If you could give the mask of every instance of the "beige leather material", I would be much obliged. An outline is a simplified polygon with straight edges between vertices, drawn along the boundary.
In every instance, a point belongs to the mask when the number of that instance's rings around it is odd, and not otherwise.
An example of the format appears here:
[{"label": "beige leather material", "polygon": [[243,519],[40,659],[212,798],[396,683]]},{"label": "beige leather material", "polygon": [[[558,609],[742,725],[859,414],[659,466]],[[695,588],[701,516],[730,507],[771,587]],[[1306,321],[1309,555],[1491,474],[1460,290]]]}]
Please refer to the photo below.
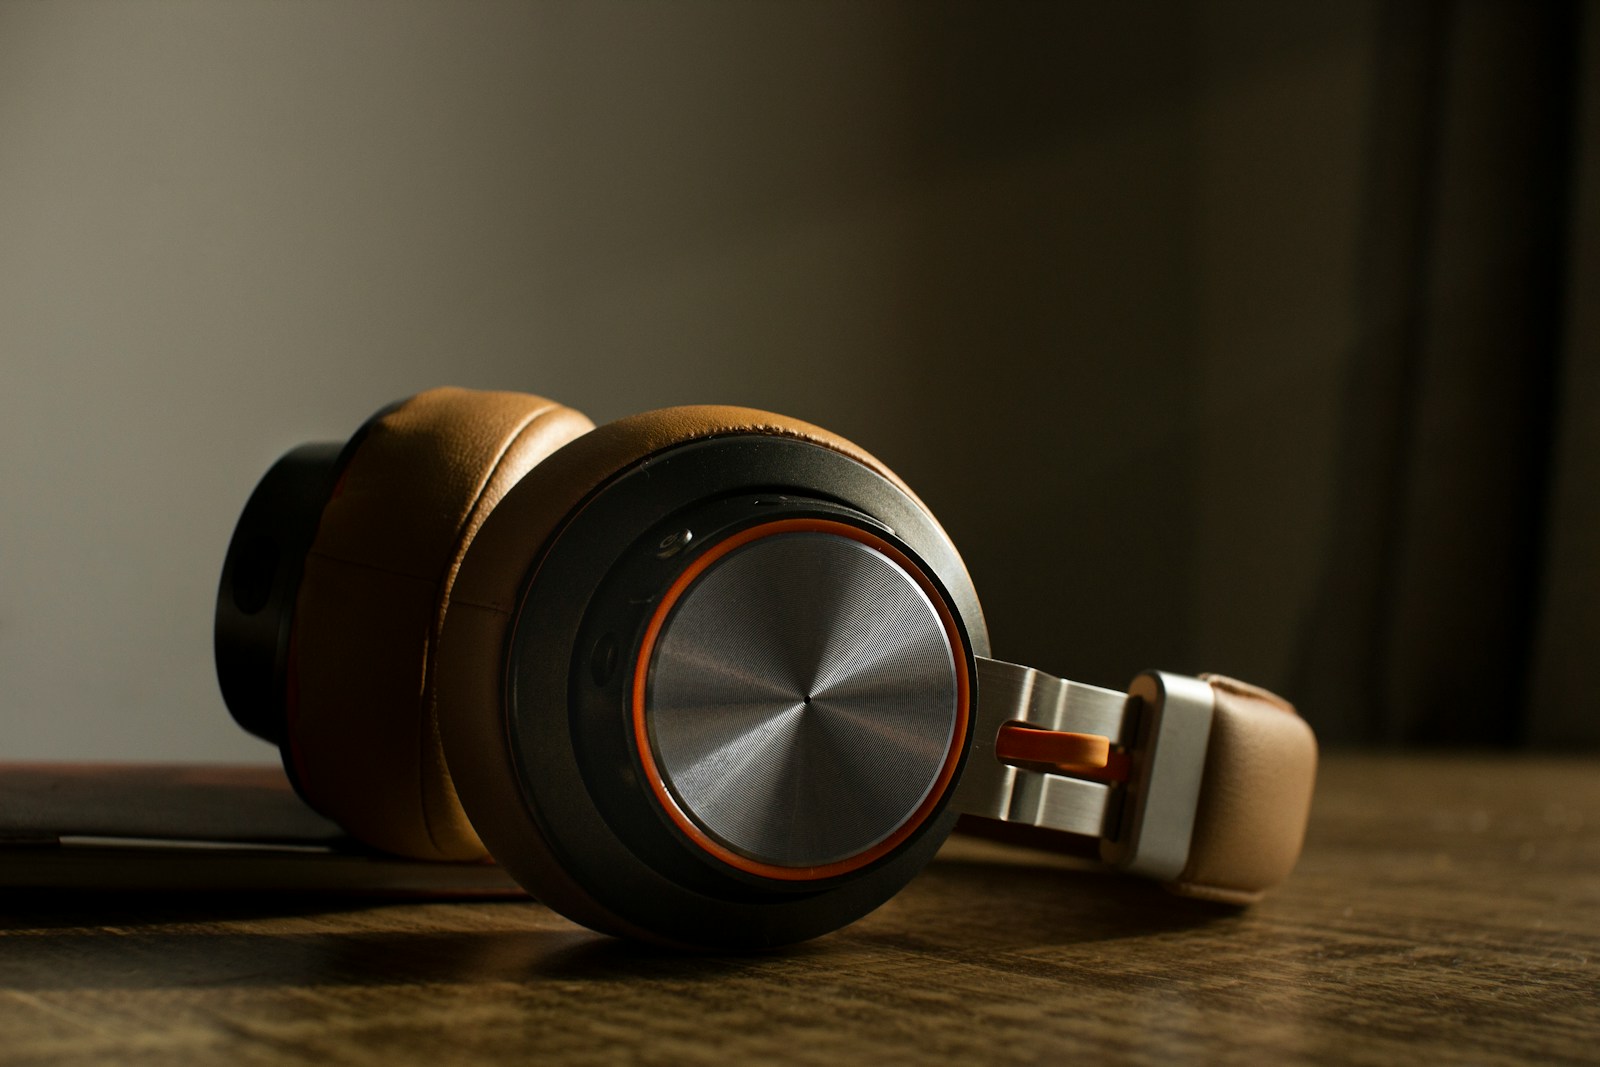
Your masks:
[{"label": "beige leather material", "polygon": [[[463,803],[482,841],[515,878],[541,900],[573,920],[607,932],[660,941],[625,922],[598,903],[561,868],[520,786],[509,745],[504,703],[507,635],[525,581],[561,528],[599,487],[652,455],[695,440],[735,434],[758,433],[810,441],[850,457],[906,488],[885,466],[853,444],[810,424],[751,409],[704,406],[667,409],[634,416],[600,427],[557,452],[507,495],[478,533],[461,566],[443,632],[439,657],[438,698],[445,750]],[[565,715],[565,708],[536,709],[523,706],[520,713]]]},{"label": "beige leather material", "polygon": [[485,853],[460,806],[442,755],[433,697],[437,640],[460,561],[487,515],[528,470],[593,425],[583,415],[550,401],[523,394],[437,389],[413,397],[372,425],[352,456],[320,523],[305,565],[295,617],[288,724],[290,755],[302,790],[311,804],[367,844],[399,854],[428,859],[472,859]]},{"label": "beige leather material", "polygon": [[1215,692],[1215,710],[1189,859],[1185,869],[1168,888],[1182,895],[1236,904],[1251,904],[1289,875],[1301,851],[1313,790],[1317,758],[1315,736],[1290,704],[1266,690],[1218,675],[1202,675]]}]

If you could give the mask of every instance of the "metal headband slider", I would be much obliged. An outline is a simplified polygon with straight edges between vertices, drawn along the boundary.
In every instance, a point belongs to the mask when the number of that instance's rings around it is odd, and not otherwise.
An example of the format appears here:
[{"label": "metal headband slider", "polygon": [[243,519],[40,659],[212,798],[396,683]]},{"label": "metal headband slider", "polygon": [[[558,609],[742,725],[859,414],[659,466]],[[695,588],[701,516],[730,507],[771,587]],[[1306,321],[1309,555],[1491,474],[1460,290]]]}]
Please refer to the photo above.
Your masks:
[{"label": "metal headband slider", "polygon": [[953,804],[966,814],[1101,838],[1101,859],[1131,873],[1166,881],[1176,878],[1187,864],[1214,713],[1212,688],[1200,679],[1155,671],[1138,676],[1127,694],[1071,682],[1027,667],[981,658],[977,662],[978,693],[972,754]]},{"label": "metal headband slider", "polygon": [[1112,749],[1124,744],[1128,731],[1124,721],[1128,695],[1061,679],[1027,667],[984,658],[977,659],[977,703],[974,711],[972,752],[953,803],[962,813],[1100,838],[1118,825],[1116,795],[1125,757]]}]

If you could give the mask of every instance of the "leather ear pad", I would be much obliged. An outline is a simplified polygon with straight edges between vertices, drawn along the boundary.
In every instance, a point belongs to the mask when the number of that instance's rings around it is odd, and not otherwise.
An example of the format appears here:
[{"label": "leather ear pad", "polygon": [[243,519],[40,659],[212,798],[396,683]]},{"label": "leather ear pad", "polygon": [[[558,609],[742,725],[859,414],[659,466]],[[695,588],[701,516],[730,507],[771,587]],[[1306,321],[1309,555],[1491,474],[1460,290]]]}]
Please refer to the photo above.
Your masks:
[{"label": "leather ear pad", "polygon": [[416,395],[368,425],[326,507],[305,563],[295,614],[287,718],[287,753],[305,799],[358,839],[390,852],[426,859],[479,859],[484,850],[459,807],[439,742],[433,693],[437,639],[462,556],[497,503],[534,465],[593,426],[584,415],[550,401],[524,394],[438,389]]},{"label": "leather ear pad", "polygon": [[[568,917],[602,931],[654,941],[662,940],[608,911],[562,868],[520,786],[508,738],[504,703],[508,633],[525,581],[567,520],[603,484],[654,454],[692,441],[731,434],[761,434],[801,439],[844,454],[887,478],[909,495],[911,491],[880,462],[849,442],[810,424],[755,410],[702,405],[654,411],[602,426],[553,455],[507,495],[476,536],[463,562],[447,612],[439,658],[438,695],[445,751],[464,805],[478,834],[498,861],[531,893]],[[565,716],[565,707],[534,712]]]},{"label": "leather ear pad", "polygon": [[1213,688],[1215,708],[1188,863],[1169,889],[1182,895],[1236,904],[1251,904],[1288,877],[1301,851],[1315,780],[1317,748],[1311,729],[1287,702],[1264,689],[1218,675],[1201,675]]}]

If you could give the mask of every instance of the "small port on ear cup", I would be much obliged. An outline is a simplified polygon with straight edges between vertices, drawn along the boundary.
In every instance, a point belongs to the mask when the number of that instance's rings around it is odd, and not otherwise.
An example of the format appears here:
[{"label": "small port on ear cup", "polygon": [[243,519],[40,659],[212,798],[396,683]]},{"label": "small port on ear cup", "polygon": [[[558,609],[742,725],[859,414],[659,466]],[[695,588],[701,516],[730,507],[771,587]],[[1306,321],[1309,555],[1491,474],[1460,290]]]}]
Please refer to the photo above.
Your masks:
[{"label": "small port on ear cup", "polygon": [[244,615],[254,615],[265,607],[271,598],[274,581],[281,562],[281,548],[275,538],[263,535],[250,535],[243,543],[234,557],[230,584],[234,607]]}]

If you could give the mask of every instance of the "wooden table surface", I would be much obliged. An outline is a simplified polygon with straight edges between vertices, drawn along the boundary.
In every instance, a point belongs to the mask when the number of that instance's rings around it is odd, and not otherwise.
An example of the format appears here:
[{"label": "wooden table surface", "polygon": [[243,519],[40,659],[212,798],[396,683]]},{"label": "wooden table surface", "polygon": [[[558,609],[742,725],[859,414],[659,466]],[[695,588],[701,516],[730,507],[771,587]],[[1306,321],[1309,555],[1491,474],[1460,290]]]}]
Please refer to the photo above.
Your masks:
[{"label": "wooden table surface", "polygon": [[1306,852],[1291,883],[1262,906],[1237,913],[1170,897],[1158,888],[1075,868],[1071,861],[986,843],[957,841],[900,897],[849,929],[783,954],[736,958],[679,957],[591,935],[530,902],[362,905],[309,898],[0,896],[0,1064],[450,1064],[523,1062],[770,1063],[1091,1062],[1600,1063],[1600,761],[1546,758],[1332,756],[1325,761]]}]

